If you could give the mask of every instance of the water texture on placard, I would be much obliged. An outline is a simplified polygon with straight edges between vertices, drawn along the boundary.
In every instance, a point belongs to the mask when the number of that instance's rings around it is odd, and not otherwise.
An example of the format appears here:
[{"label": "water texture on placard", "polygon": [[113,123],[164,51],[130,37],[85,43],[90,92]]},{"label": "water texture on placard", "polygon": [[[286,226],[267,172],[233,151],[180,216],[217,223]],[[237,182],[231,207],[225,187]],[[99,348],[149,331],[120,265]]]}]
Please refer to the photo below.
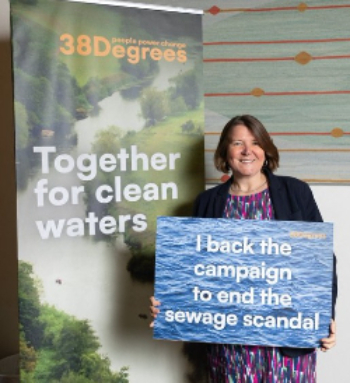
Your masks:
[{"label": "water texture on placard", "polygon": [[[154,338],[206,342],[252,344],[301,347],[313,347],[318,345],[320,339],[327,335],[331,314],[332,257],[333,225],[329,223],[320,223],[265,221],[200,218],[159,217],[157,221],[156,256],[156,277],[155,296],[161,303],[161,314],[157,317],[154,333]],[[218,265],[235,272],[224,276],[218,273]],[[231,250],[227,251],[225,245],[230,244]],[[214,249],[221,245],[220,252]]]}]

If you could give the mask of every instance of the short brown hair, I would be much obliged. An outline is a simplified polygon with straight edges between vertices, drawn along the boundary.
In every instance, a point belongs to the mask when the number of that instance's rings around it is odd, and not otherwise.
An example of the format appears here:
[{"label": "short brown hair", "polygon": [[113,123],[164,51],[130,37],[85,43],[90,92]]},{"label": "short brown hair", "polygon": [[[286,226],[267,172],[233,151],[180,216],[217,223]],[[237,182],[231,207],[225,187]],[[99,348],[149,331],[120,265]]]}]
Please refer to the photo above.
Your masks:
[{"label": "short brown hair", "polygon": [[278,150],[263,124],[256,118],[250,115],[242,115],[234,117],[224,126],[214,155],[214,164],[218,170],[224,173],[229,173],[230,169],[227,162],[227,153],[231,140],[230,136],[234,127],[238,125],[243,125],[251,132],[256,139],[260,147],[264,150],[266,159],[264,166],[272,172],[278,168],[279,164],[279,155]]}]

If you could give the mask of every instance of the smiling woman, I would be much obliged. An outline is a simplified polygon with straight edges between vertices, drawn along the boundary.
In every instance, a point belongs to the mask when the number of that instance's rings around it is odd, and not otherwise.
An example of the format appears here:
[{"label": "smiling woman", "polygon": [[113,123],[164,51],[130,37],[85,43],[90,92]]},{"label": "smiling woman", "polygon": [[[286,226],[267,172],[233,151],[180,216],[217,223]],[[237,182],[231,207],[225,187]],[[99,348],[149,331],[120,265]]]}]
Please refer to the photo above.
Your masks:
[{"label": "smiling woman", "polygon": [[[294,221],[323,222],[309,185],[295,178],[273,175],[279,164],[279,153],[266,129],[258,119],[248,114],[232,118],[223,128],[214,157],[214,163],[218,171],[232,175],[226,182],[203,192],[195,199],[194,216],[205,218],[222,218]],[[316,350],[312,348],[301,349],[297,348],[255,346],[248,344],[209,344],[207,348],[207,360],[211,383],[226,381],[234,382],[259,381],[279,381],[281,376],[305,376],[308,383],[316,383]],[[273,322],[269,319],[252,315],[245,318],[245,325],[250,326],[272,327],[282,325],[283,317],[280,324]],[[335,346],[335,322],[332,320],[328,337],[320,340],[321,350],[325,351]],[[337,287],[336,263],[334,258],[332,289],[332,316],[334,319]],[[317,324],[317,319],[298,317],[290,320],[298,325],[314,328]],[[197,273],[218,273],[216,266],[197,266]],[[240,273],[246,273],[248,277],[259,277],[258,270],[241,270]],[[265,296],[260,297],[269,301],[272,296],[268,290]],[[235,292],[237,282],[232,277],[232,287]],[[283,278],[288,281],[291,276],[287,271]],[[283,301],[286,305],[290,303],[287,295]],[[274,268],[271,275],[273,283]]]},{"label": "smiling woman", "polygon": [[[228,165],[232,170],[232,172],[239,174],[242,176],[255,176],[256,174],[261,175],[260,171],[265,160],[265,156],[264,151],[261,147],[252,133],[243,125],[237,125],[231,134],[231,142],[228,148],[227,159]],[[265,178],[262,182],[266,182]]]},{"label": "smiling woman", "polygon": [[248,195],[265,189],[267,183],[267,179],[265,175],[261,170],[266,167],[273,171],[278,167],[279,161],[279,156],[278,151],[269,135],[259,120],[250,115],[234,117],[226,124],[223,130],[215,153],[214,160],[217,169],[225,173],[232,172],[233,179],[230,191],[234,194],[243,195]]}]

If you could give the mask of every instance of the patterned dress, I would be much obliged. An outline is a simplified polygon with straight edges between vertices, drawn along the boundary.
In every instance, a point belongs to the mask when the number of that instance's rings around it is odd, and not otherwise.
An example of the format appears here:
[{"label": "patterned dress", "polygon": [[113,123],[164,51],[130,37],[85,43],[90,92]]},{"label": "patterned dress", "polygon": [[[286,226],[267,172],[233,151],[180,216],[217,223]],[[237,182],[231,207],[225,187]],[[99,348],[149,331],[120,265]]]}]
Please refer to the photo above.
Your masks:
[{"label": "patterned dress", "polygon": [[[278,347],[253,346],[245,345],[217,344],[209,344],[208,349],[209,375],[211,383],[316,383],[316,350],[312,353],[294,358],[283,356]],[[268,188],[261,192],[247,196],[238,196],[228,195],[223,217],[228,218],[270,220],[274,218],[273,209]]]}]

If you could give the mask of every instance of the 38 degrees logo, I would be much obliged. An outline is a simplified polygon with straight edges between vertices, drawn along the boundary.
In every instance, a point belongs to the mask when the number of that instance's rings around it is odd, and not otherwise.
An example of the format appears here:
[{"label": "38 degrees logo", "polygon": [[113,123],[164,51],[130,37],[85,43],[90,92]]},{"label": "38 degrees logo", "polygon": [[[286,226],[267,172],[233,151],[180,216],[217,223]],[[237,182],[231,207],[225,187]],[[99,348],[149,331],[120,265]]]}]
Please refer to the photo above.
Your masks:
[{"label": "38 degrees logo", "polygon": [[140,60],[145,60],[149,58],[155,61],[164,60],[171,62],[175,60],[181,63],[187,62],[187,55],[185,49],[174,49],[169,47],[169,45],[180,46],[184,44],[169,43],[167,42],[140,40],[133,40],[133,45],[125,46],[119,43],[118,43],[120,39],[113,38],[110,40],[103,36],[97,36],[79,35],[76,38],[70,34],[66,33],[60,36],[60,52],[65,55],[70,55],[77,54],[83,56],[88,56],[92,55],[98,57],[105,57],[111,55],[118,59],[126,58],[132,64],[136,64],[140,62]]}]

